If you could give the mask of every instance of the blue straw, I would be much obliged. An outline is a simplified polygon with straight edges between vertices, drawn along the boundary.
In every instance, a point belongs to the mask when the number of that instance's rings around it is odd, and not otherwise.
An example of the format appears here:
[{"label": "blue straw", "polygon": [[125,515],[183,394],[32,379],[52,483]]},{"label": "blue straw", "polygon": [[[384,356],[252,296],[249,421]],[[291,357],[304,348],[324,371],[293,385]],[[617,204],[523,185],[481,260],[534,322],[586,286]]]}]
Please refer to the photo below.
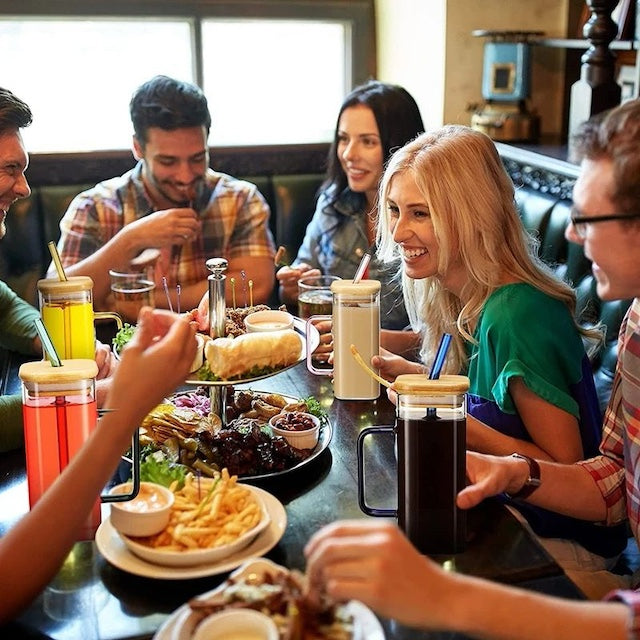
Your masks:
[{"label": "blue straw", "polygon": [[452,334],[444,333],[440,341],[433,364],[428,376],[429,379],[438,379],[444,364],[452,338]]}]

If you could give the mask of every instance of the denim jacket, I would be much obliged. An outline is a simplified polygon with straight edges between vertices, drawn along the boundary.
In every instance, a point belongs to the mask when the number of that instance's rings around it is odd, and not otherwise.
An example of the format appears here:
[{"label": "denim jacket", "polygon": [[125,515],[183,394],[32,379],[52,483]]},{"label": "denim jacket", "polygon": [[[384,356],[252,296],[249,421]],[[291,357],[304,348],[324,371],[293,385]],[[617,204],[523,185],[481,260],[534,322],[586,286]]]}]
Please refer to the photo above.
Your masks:
[{"label": "denim jacket", "polygon": [[[369,246],[367,239],[365,223],[364,198],[361,194],[354,192],[347,188],[333,203],[327,191],[320,194],[314,215],[306,230],[305,237],[293,264],[304,262],[321,270],[322,274],[333,275],[346,279],[353,278],[363,256]],[[405,310],[400,277],[400,263],[384,264],[374,256],[369,264],[367,278],[381,281],[380,313],[381,327],[385,329],[404,329],[410,324]]]}]

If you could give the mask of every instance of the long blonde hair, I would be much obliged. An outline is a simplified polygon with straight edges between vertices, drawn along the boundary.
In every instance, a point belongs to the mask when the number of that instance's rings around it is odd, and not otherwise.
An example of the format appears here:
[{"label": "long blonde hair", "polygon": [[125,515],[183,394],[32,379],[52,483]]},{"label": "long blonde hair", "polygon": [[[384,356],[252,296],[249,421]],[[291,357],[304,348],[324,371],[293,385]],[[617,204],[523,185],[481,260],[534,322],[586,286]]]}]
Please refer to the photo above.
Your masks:
[{"label": "long blonde hair", "polygon": [[[453,339],[445,370],[449,372],[466,371],[468,357],[464,341],[473,341],[473,334],[484,304],[493,291],[503,285],[505,273],[515,281],[527,283],[565,304],[575,319],[576,298],[573,289],[557,277],[537,256],[537,243],[524,228],[515,205],[513,184],[503,166],[495,146],[488,136],[465,126],[449,125],[425,133],[405,145],[392,156],[381,180],[379,197],[378,254],[383,261],[398,260],[399,251],[390,231],[390,216],[387,203],[391,181],[397,174],[410,173],[429,208],[439,251],[438,273],[445,274],[454,259],[461,262],[468,276],[461,295],[467,302],[463,305],[460,298],[444,288],[439,278],[410,279],[402,272],[402,284],[406,307],[413,329],[423,333],[421,355],[424,362],[431,361],[443,332],[452,333]],[[600,330],[582,328],[576,321],[577,330],[588,340],[598,343],[603,339]]]}]

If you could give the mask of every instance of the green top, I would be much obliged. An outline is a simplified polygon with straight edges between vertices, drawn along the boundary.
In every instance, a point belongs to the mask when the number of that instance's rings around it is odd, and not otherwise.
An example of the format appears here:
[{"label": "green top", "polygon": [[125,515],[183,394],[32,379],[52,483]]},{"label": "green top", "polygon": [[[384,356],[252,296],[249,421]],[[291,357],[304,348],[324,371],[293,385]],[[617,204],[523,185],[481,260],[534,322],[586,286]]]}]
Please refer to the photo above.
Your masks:
[{"label": "green top", "polygon": [[[15,294],[4,282],[0,281],[0,348],[25,354],[33,354],[33,341],[37,334],[34,321],[39,315],[39,311]],[[23,445],[23,427],[21,395],[16,395],[0,396],[0,452],[18,448]]]},{"label": "green top", "polygon": [[34,321],[40,315],[37,309],[22,299],[7,286],[5,282],[0,281],[0,347],[25,354],[33,354],[33,341],[37,334]]},{"label": "green top", "polygon": [[600,440],[602,423],[592,374],[581,336],[567,307],[560,301],[525,283],[517,283],[498,287],[486,301],[474,335],[478,343],[468,345],[470,358],[468,375],[470,380],[469,399],[469,413],[503,433],[520,439],[531,440],[510,396],[508,387],[510,378],[520,377],[529,390],[547,402],[578,418],[585,455],[595,455]]},{"label": "green top", "polygon": [[[469,414],[504,434],[526,441],[532,441],[509,393],[508,384],[511,378],[520,377],[528,388],[539,397],[576,417],[585,459],[597,455],[602,435],[602,421],[591,366],[583,345],[582,339],[569,310],[563,303],[528,284],[518,283],[499,287],[486,301],[474,336],[479,343],[468,345],[471,358],[469,367],[470,389],[467,397]],[[574,539],[591,551],[605,557],[616,555],[625,546],[626,534],[619,528],[602,527],[598,524],[567,517],[518,500],[512,505],[524,515],[538,536]]]}]

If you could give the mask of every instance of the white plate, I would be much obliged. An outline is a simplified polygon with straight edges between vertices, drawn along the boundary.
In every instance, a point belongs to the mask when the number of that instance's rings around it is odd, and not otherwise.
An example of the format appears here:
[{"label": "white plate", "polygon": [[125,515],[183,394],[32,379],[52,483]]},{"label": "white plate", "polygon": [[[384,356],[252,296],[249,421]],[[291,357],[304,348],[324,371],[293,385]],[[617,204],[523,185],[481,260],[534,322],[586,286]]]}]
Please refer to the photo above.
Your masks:
[{"label": "white plate", "polygon": [[[306,320],[294,317],[294,331],[300,335],[302,342],[301,355],[297,362],[272,372],[257,377],[237,379],[209,381],[205,380],[199,380],[196,376],[192,375],[186,379],[185,384],[212,386],[221,387],[233,384],[249,383],[271,377],[303,362],[306,361],[307,346],[306,333]],[[320,337],[319,333],[315,327],[311,324],[310,339],[310,350],[313,351],[320,345]]]},{"label": "white plate", "polygon": [[275,546],[282,537],[286,528],[287,520],[285,508],[277,498],[262,489],[254,487],[261,497],[271,518],[269,527],[249,545],[235,554],[215,563],[191,567],[170,567],[152,564],[138,557],[129,551],[108,518],[103,521],[96,533],[95,541],[98,549],[105,559],[121,570],[144,577],[160,579],[190,579],[214,575],[233,570],[249,559],[263,555]]},{"label": "white plate", "polygon": [[[261,494],[254,486],[237,484],[249,490],[258,504],[262,514],[260,522],[250,530],[246,532],[230,543],[223,546],[189,550],[171,551],[156,549],[148,545],[143,544],[128,536],[120,534],[123,541],[130,551],[139,557],[154,564],[177,567],[198,566],[220,562],[226,558],[238,553],[247,546],[261,533],[269,527],[270,517]],[[203,489],[206,491],[213,481],[208,479],[202,479]]]},{"label": "white plate", "polygon": [[[175,611],[171,615],[163,624],[153,636],[153,640],[191,640],[197,623],[200,617],[192,611],[188,604],[184,604]],[[354,640],[385,640],[384,632],[376,616],[368,607],[357,601],[350,601],[347,606],[347,610],[354,616]],[[259,573],[284,569],[280,566],[267,559],[261,558],[249,560],[231,575],[240,576],[251,573]],[[225,588],[224,584],[211,591],[205,593],[200,597],[207,597]]]}]

